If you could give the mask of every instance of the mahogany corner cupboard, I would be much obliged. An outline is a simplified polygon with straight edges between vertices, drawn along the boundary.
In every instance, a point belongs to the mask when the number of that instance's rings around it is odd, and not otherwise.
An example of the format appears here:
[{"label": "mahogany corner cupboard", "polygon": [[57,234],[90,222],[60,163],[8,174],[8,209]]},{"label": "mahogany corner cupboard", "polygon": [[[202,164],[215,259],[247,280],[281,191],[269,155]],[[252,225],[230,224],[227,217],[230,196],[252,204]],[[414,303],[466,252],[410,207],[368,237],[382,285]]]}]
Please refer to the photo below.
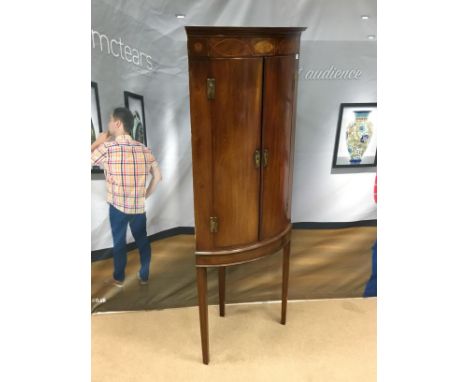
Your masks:
[{"label": "mahogany corner cupboard", "polygon": [[283,250],[282,293],[281,323],[285,325],[288,284],[291,224],[291,203],[298,63],[301,32],[307,28],[291,27],[214,27],[186,26],[188,55],[194,200],[197,282],[203,363],[209,364],[207,285],[207,267],[218,267],[219,307],[221,317],[225,311],[225,268],[231,265],[245,263]]}]

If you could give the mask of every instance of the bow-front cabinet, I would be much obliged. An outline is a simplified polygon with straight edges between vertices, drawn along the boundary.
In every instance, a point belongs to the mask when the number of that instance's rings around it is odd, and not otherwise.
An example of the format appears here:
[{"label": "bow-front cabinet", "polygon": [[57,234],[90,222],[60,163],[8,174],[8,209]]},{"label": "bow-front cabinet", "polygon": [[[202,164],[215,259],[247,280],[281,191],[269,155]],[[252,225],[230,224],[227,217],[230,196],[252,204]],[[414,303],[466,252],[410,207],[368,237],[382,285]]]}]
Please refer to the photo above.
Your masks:
[{"label": "bow-front cabinet", "polygon": [[208,365],[209,357],[207,292],[207,267],[218,267],[220,316],[225,316],[225,268],[231,265],[245,263],[283,250],[283,269],[281,323],[285,325],[288,284],[291,225],[291,197],[292,193],[296,106],[300,37],[305,28],[285,27],[186,27],[188,53],[192,151],[197,280],[203,362]]}]

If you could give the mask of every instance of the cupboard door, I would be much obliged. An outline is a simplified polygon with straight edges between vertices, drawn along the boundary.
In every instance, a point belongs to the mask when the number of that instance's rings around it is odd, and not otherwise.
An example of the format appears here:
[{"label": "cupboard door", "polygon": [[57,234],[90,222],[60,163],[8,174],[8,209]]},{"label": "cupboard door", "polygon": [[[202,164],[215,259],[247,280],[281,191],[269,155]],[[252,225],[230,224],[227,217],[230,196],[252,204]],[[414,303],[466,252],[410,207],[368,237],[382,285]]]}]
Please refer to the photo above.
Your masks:
[{"label": "cupboard door", "polygon": [[268,156],[267,163],[263,163],[262,170],[261,213],[260,235],[259,239],[264,240],[279,234],[286,228],[290,221],[289,210],[290,178],[292,170],[291,166],[293,153],[291,149],[293,124],[296,80],[296,61],[295,56],[264,57],[263,111],[262,138],[262,151],[266,151]]},{"label": "cupboard door", "polygon": [[210,232],[209,220],[212,215],[212,186],[213,182],[211,169],[212,163],[211,125],[210,106],[207,101],[206,92],[206,79],[209,73],[209,67],[206,60],[189,60],[190,113],[191,123],[192,169],[193,173],[194,210],[195,226],[196,250],[202,251],[213,249],[213,236]]},{"label": "cupboard door", "polygon": [[261,141],[262,74],[263,63],[261,58],[237,59],[216,59],[210,60],[210,77],[215,80],[213,99],[207,101],[211,107],[211,125],[213,160],[212,164],[213,178],[213,187],[212,216],[218,217],[218,232],[213,234],[214,245],[217,249],[253,243],[258,241],[260,180],[260,168],[256,167],[254,156],[256,150],[260,149]]}]

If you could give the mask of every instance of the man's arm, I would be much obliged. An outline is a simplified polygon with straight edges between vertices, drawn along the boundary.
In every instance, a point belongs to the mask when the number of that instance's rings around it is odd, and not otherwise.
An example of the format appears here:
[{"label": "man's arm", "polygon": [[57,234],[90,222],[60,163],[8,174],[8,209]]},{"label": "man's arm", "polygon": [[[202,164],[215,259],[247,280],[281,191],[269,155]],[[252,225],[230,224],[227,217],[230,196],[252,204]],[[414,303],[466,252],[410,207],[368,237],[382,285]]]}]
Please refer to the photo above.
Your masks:
[{"label": "man's arm", "polygon": [[99,146],[110,138],[108,131],[104,131],[106,132],[101,133],[96,140],[91,146],[91,153]]},{"label": "man's arm", "polygon": [[155,161],[151,164],[150,173],[152,176],[152,178],[146,192],[145,198],[148,198],[154,191],[158,183],[162,180],[162,176],[157,162]]}]

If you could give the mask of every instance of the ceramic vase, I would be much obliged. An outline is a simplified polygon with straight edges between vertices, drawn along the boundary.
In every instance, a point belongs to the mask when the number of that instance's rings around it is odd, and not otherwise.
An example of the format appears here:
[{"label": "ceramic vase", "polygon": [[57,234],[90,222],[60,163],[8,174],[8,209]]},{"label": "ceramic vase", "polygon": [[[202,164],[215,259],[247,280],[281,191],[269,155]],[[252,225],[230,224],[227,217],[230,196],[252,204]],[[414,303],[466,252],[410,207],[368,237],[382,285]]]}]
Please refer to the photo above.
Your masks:
[{"label": "ceramic vase", "polygon": [[350,156],[350,163],[359,164],[362,160],[362,158],[367,148],[373,134],[373,127],[372,122],[367,119],[371,111],[367,110],[361,110],[359,111],[354,111],[355,116],[355,120],[348,125],[346,132],[346,140],[348,152]]}]

